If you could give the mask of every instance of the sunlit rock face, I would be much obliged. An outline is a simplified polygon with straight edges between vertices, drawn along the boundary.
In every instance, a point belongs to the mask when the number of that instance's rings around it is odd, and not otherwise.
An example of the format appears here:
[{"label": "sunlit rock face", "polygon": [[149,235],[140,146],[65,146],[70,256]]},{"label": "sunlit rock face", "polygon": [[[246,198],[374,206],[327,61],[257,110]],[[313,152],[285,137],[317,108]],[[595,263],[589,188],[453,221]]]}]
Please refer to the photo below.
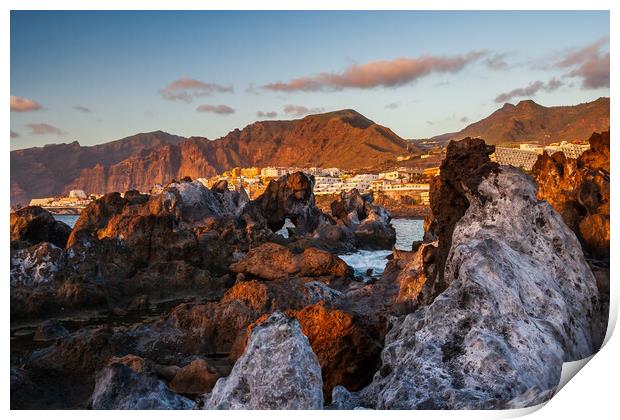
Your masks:
[{"label": "sunlit rock face", "polygon": [[[595,280],[576,237],[549,204],[536,199],[536,186],[527,175],[514,168],[504,167],[484,178],[476,190],[467,194],[469,206],[454,228],[450,252],[446,261],[444,277],[449,286],[431,304],[403,317],[393,320],[382,354],[382,365],[371,384],[360,393],[362,404],[381,409],[425,409],[498,408],[527,392],[529,402],[534,389],[549,394],[559,381],[562,363],[587,357],[596,350],[593,334],[593,313],[598,297]],[[340,405],[356,400],[340,391]]]},{"label": "sunlit rock face", "polygon": [[551,156],[544,154],[540,156],[533,169],[538,185],[538,198],[548,201],[562,216],[566,224],[573,229],[582,243],[587,254],[593,258],[609,260],[610,226],[610,134],[608,130],[600,134],[595,132],[589,140],[591,148],[576,159],[565,158],[563,153],[556,153]]},{"label": "sunlit rock face", "polygon": [[275,312],[263,323],[254,328],[243,355],[237,361],[228,377],[219,379],[205,403],[205,409],[323,409],[323,399],[321,369],[319,363],[297,321],[287,317],[280,312]]}]

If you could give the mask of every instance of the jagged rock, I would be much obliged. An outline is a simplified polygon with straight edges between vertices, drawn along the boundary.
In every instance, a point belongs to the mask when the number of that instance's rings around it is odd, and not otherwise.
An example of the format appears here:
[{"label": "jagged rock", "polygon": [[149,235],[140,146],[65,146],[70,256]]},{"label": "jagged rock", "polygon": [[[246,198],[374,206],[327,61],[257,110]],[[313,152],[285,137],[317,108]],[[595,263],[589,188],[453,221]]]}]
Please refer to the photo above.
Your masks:
[{"label": "jagged rock", "polygon": [[244,353],[234,366],[228,377],[219,379],[205,403],[205,409],[323,409],[323,400],[321,370],[316,356],[313,352],[297,321],[289,318],[280,312],[275,312],[263,323],[254,328]]},{"label": "jagged rock", "polygon": [[152,373],[138,373],[122,363],[112,363],[97,374],[95,386],[91,399],[91,408],[97,409],[192,409],[194,402],[169,390],[164,383],[156,378]]},{"label": "jagged rock", "polygon": [[285,311],[290,315],[295,317],[299,322],[302,329],[319,361],[321,368],[325,401],[330,401],[333,388],[337,385],[342,385],[352,390],[357,391],[370,382],[379,362],[379,356],[382,348],[383,332],[362,315],[335,308],[330,308],[324,302],[320,302],[296,311]]},{"label": "jagged rock", "polygon": [[284,280],[293,277],[317,277],[326,276],[344,278],[352,276],[353,270],[344,261],[328,252],[313,248],[305,249],[302,254],[296,255],[284,246],[269,242],[252,249],[245,258],[230,267],[232,271],[268,280]]},{"label": "jagged rock", "polygon": [[518,169],[503,167],[483,178],[477,187],[466,194],[469,205],[463,216],[454,226],[450,253],[446,261],[444,277],[450,284],[432,303],[406,316],[392,319],[382,355],[382,364],[371,385],[361,391],[360,400],[373,408],[410,409],[498,408],[531,389],[549,390],[555,387],[560,377],[562,363],[591,356],[601,338],[593,337],[594,311],[598,295],[594,278],[585,260],[577,238],[548,203],[536,200],[536,185]]},{"label": "jagged rock", "polygon": [[286,218],[290,219],[296,228],[294,232],[305,233],[311,232],[317,228],[322,220],[323,214],[316,206],[312,191],[314,184],[314,178],[301,172],[295,173],[283,176],[276,180],[270,181],[264,193],[245,207],[245,211],[248,217],[254,220],[264,219],[267,226],[274,232],[280,230],[284,225]]},{"label": "jagged rock", "polygon": [[585,152],[577,159],[566,158],[563,153],[558,152],[550,156],[545,153],[539,157],[532,170],[538,184],[537,198],[547,200],[562,216],[566,224],[575,232],[582,243],[587,254],[598,259],[609,260],[610,226],[610,137],[608,131],[600,134],[594,133],[590,139],[591,149]]},{"label": "jagged rock", "polygon": [[[355,248],[364,249],[390,249],[394,246],[396,239],[396,233],[394,227],[390,224],[391,216],[389,212],[384,208],[373,204],[373,197],[372,193],[362,195],[356,188],[348,192],[341,192],[339,198],[331,203],[331,211],[332,215],[337,221],[341,222],[345,231],[345,236],[351,236]],[[328,230],[326,233],[332,234]]]},{"label": "jagged rock", "polygon": [[29,206],[11,213],[10,217],[11,245],[11,249],[18,249],[27,248],[42,242],[48,242],[58,247],[63,248],[66,246],[71,230],[69,226],[62,222],[55,220],[52,214],[38,206]]},{"label": "jagged rock", "polygon": [[[438,286],[436,272],[436,267],[437,241],[430,243],[424,243],[419,245],[416,251],[412,253],[406,253],[406,257],[401,259],[397,257],[392,260],[391,264],[399,264],[398,271],[395,281],[399,289],[394,303],[395,307],[393,312],[402,313],[408,313],[413,311],[421,305],[427,305],[432,302],[438,294]],[[403,252],[396,252],[396,254],[403,254]]]},{"label": "jagged rock", "polygon": [[452,236],[455,225],[462,218],[469,206],[467,196],[468,192],[475,191],[483,178],[493,171],[497,171],[498,164],[490,161],[489,155],[494,152],[495,147],[486,145],[483,139],[469,137],[459,141],[450,141],[446,150],[446,156],[440,166],[440,173],[438,177],[434,177],[430,189],[430,213],[425,222],[425,241],[431,241],[438,240],[437,261],[437,291],[441,292],[447,285],[447,281],[443,277],[445,262],[451,247]]},{"label": "jagged rock", "polygon": [[25,249],[21,249],[13,252],[11,256],[11,287],[35,287],[52,283],[57,275],[64,267],[63,250],[51,243],[46,242],[42,242]]},{"label": "jagged rock", "polygon": [[170,383],[170,388],[175,392],[179,394],[190,395],[200,395],[205,394],[211,391],[220,376],[221,375],[203,359],[198,358],[194,360],[188,365],[180,369],[176,374]]},{"label": "jagged rock", "polygon": [[235,361],[242,353],[245,347],[248,327],[255,322],[262,316],[277,310],[297,310],[321,301],[333,302],[341,297],[341,293],[324,285],[320,286],[315,282],[305,283],[299,280],[292,280],[285,282],[252,280],[237,283],[227,291],[223,298],[217,303],[196,304],[190,303],[180,305],[171,310],[170,319],[174,326],[194,337],[201,342],[208,343],[207,353],[230,353],[230,360]]}]

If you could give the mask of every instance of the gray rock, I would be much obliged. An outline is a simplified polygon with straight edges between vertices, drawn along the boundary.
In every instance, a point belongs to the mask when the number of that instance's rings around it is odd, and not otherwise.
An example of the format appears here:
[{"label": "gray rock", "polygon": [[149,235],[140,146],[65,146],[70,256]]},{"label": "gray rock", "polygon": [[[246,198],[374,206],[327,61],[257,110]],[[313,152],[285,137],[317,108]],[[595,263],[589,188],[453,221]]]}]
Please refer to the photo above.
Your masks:
[{"label": "gray rock", "polygon": [[37,287],[37,286],[51,283],[64,266],[63,250],[60,248],[48,242],[43,242],[33,246],[13,252],[11,256],[11,286]]},{"label": "gray rock", "polygon": [[361,391],[361,400],[372,407],[382,409],[464,409],[495,408],[540,400],[531,396],[533,388],[543,395],[551,395],[560,378],[562,363],[586,357],[593,353],[592,324],[593,307],[598,298],[595,280],[576,237],[549,204],[536,199],[536,186],[525,173],[513,168],[503,167],[499,173],[489,175],[469,197],[470,206],[456,226],[444,273],[450,285],[431,304],[395,321],[386,338],[381,367],[368,387]]},{"label": "gray rock", "polygon": [[194,402],[169,390],[163,382],[157,379],[155,375],[150,373],[138,373],[122,363],[113,363],[100,371],[97,376],[94,390],[91,399],[91,408],[96,409],[188,409],[193,408]]},{"label": "gray rock", "polygon": [[254,328],[243,354],[237,361],[228,377],[219,379],[211,393],[206,397],[205,409],[323,409],[322,378],[319,363],[297,321],[293,318],[289,318],[280,312],[274,312],[266,321]]}]

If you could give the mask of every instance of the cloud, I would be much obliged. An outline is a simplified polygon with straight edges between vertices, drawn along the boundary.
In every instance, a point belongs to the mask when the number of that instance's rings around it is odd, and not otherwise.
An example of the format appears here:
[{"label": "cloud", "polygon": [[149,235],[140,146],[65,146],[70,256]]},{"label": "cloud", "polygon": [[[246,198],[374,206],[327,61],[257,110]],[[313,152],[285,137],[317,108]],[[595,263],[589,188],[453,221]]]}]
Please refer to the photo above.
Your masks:
[{"label": "cloud", "polygon": [[375,61],[360,65],[351,65],[343,73],[321,73],[317,75],[297,78],[287,82],[277,82],[264,85],[265,89],[284,92],[305,91],[337,91],[349,88],[369,89],[379,87],[396,87],[410,83],[433,73],[455,73],[461,70],[468,64],[478,59],[486,53],[478,51],[473,51],[465,55],[445,56],[424,56],[416,58],[400,58],[389,61]]},{"label": "cloud", "polygon": [[268,112],[261,111],[257,111],[256,115],[260,118],[273,118],[277,117],[277,112],[273,111],[266,111]]},{"label": "cloud", "polygon": [[310,114],[319,113],[323,112],[323,108],[309,108],[304,106],[287,104],[283,109],[284,113],[291,115],[301,117]]},{"label": "cloud", "polygon": [[468,117],[467,116],[463,116],[460,120],[460,122],[464,123],[468,123],[470,121]]},{"label": "cloud", "polygon": [[63,132],[63,131],[56,127],[48,124],[42,123],[35,124],[30,124],[26,125],[31,129],[31,134],[36,135],[48,135],[46,134],[62,135],[67,134]]},{"label": "cloud", "polygon": [[10,137],[11,139],[16,138],[20,136],[18,133],[11,130],[10,133]]},{"label": "cloud", "polygon": [[385,104],[384,109],[394,110],[398,108],[399,106],[399,104],[397,103],[390,103],[386,105]]},{"label": "cloud", "polygon": [[563,58],[556,62],[555,67],[562,68],[573,69],[564,76],[569,77],[581,78],[581,87],[584,89],[595,89],[599,88],[610,87],[610,52],[600,51],[609,44],[609,37],[605,37],[581,48],[567,52]]},{"label": "cloud", "polygon": [[17,96],[11,95],[10,100],[10,111],[20,112],[35,111],[40,109],[43,107],[39,103],[34,100],[23,97],[19,97]]},{"label": "cloud", "polygon": [[429,120],[428,120],[425,122],[429,125],[434,125],[434,122],[433,122]]},{"label": "cloud", "polygon": [[233,92],[233,87],[229,85],[221,85],[213,83],[208,83],[193,79],[184,77],[173,82],[166,87],[158,91],[164,99],[173,101],[180,100],[188,103],[192,102],[194,98],[209,95],[215,93],[222,93]]},{"label": "cloud", "polygon": [[534,96],[540,91],[551,92],[556,90],[560,87],[564,85],[564,83],[554,78],[547,82],[546,84],[540,80],[532,82],[527,86],[522,88],[517,88],[505,93],[498,95],[495,99],[495,103],[500,103],[507,102],[514,98],[521,97],[529,97]]},{"label": "cloud", "polygon": [[586,61],[577,68],[567,74],[568,77],[582,77],[582,89],[595,89],[599,88],[610,87],[610,53],[607,53],[601,56],[592,57]]},{"label": "cloud", "polygon": [[506,55],[507,54],[496,54],[491,57],[487,58],[485,61],[485,63],[489,69],[496,70],[501,70],[507,68],[508,65],[504,59]]},{"label": "cloud", "polygon": [[201,112],[203,112],[219,114],[223,115],[224,114],[231,114],[235,112],[236,111],[232,108],[226,105],[212,105],[204,104],[206,105],[201,105],[196,108],[196,111]]},{"label": "cloud", "polygon": [[83,113],[90,113],[92,112],[91,109],[88,108],[84,106],[78,105],[77,105],[73,107],[73,109],[79,111]]}]

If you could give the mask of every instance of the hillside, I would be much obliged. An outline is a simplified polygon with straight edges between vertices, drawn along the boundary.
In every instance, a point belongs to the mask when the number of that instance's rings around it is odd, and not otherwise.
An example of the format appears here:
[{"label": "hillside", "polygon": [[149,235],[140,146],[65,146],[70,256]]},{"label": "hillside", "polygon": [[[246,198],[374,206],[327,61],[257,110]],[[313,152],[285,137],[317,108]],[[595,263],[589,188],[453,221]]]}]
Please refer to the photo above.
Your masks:
[{"label": "hillside", "polygon": [[[72,189],[83,189],[91,194],[132,189],[147,190],[154,184],[167,182],[173,178],[211,176],[236,166],[315,166],[357,169],[373,166],[406,153],[408,143],[387,128],[376,124],[352,109],[313,115],[296,120],[255,122],[241,130],[237,129],[214,141],[200,137],[184,138],[161,132],[141,134],[96,146],[82,147],[77,142],[11,151],[11,204],[24,203],[31,198],[49,196],[65,193]],[[410,152],[416,148],[409,143]]]},{"label": "hillside", "polygon": [[571,106],[564,106],[546,107],[538,104],[531,100],[524,100],[515,105],[507,103],[489,116],[479,121],[469,125],[459,132],[440,135],[432,138],[439,141],[459,140],[466,137],[479,137],[491,144],[510,144],[528,142],[550,142],[580,140],[586,141],[593,133],[608,130],[610,123],[610,98],[600,98],[592,102]]}]

